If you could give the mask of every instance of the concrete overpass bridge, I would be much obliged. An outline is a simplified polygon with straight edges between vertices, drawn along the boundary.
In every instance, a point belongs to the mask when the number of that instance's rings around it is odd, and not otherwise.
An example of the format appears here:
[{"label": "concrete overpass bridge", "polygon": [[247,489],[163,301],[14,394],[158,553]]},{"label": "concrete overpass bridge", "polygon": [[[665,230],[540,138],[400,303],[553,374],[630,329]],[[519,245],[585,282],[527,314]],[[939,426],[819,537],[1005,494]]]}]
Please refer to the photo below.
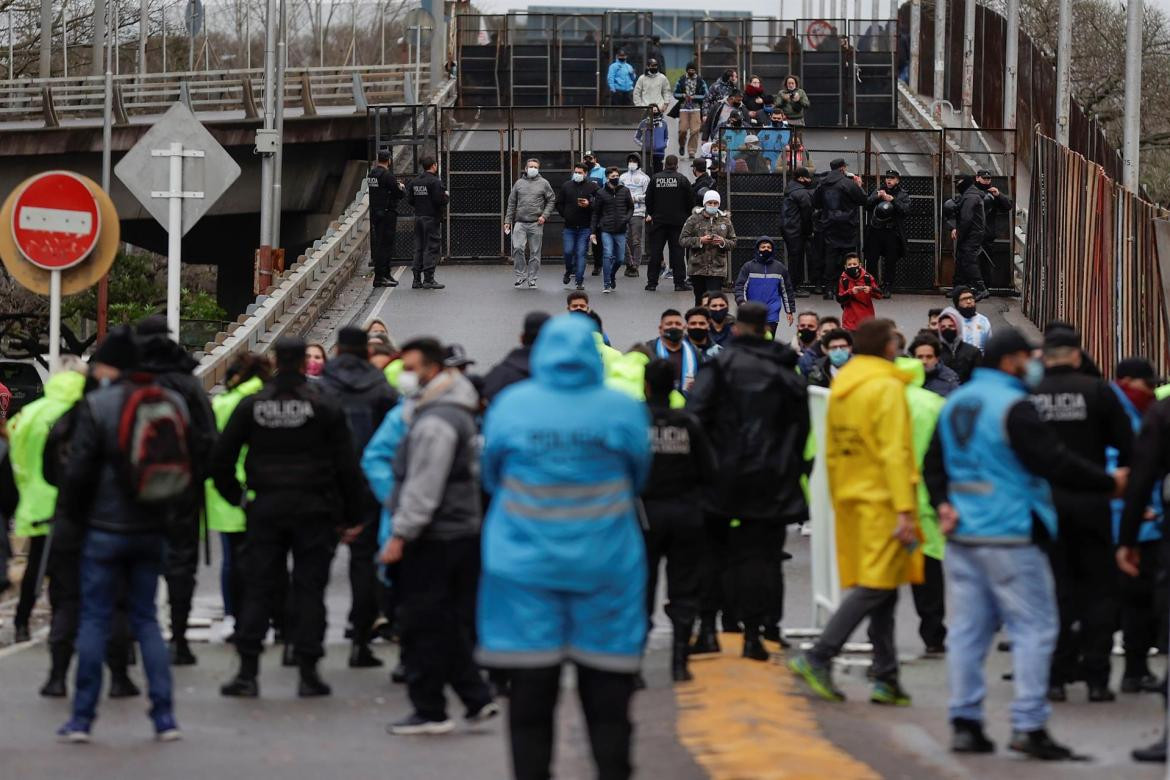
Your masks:
[{"label": "concrete overpass bridge", "polygon": [[[185,101],[242,168],[241,177],[201,222],[184,237],[183,255],[185,262],[217,265],[220,303],[233,315],[252,302],[253,253],[259,241],[260,157],[253,152],[256,129],[261,128],[265,85],[262,70],[244,70],[121,76],[114,77],[112,155],[114,165],[174,101]],[[368,158],[367,107],[371,104],[413,102],[430,91],[425,74],[419,84],[410,66],[393,65],[331,68],[291,68],[286,71],[281,239],[288,257],[295,257],[322,234],[358,191]],[[71,168],[100,181],[104,78],[84,77],[0,82],[0,192],[8,192],[30,174],[54,168]],[[123,241],[165,255],[167,234],[115,177],[110,192],[122,221]]]}]

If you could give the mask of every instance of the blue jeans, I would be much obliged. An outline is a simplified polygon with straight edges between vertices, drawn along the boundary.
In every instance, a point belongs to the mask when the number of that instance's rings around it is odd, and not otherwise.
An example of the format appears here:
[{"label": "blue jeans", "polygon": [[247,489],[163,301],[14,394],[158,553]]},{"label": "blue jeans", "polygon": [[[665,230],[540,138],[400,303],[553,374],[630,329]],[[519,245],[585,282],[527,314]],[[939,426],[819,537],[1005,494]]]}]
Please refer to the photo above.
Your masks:
[{"label": "blue jeans", "polygon": [[615,278],[617,268],[621,267],[624,261],[626,246],[626,232],[611,233],[600,231],[603,253],[603,274],[604,286],[611,288],[617,287]]},{"label": "blue jeans", "polygon": [[944,563],[950,603],[963,606],[954,612],[947,637],[948,674],[951,690],[949,713],[951,719],[962,718],[982,722],[985,691],[984,662],[997,627],[1002,621],[1012,642],[1015,695],[1011,708],[1013,730],[1028,731],[1044,728],[1051,711],[1046,697],[1052,656],[1058,631],[1057,609],[1054,582],[1047,556],[1036,545],[1008,546],[949,544]]},{"label": "blue jeans", "polygon": [[102,686],[102,669],[112,613],[120,582],[124,579],[127,584],[127,607],[131,629],[139,644],[151,702],[149,714],[157,729],[173,718],[172,683],[168,652],[158,624],[155,597],[159,578],[162,574],[165,540],[162,534],[118,534],[90,528],[86,534],[82,552],[81,575],[82,594],[80,624],[76,643],[78,658],[72,723],[88,728],[96,717],[96,708]]},{"label": "blue jeans", "polygon": [[576,284],[583,284],[591,229],[587,227],[576,228],[565,227],[562,234],[563,242],[563,251],[566,273],[575,275]]}]

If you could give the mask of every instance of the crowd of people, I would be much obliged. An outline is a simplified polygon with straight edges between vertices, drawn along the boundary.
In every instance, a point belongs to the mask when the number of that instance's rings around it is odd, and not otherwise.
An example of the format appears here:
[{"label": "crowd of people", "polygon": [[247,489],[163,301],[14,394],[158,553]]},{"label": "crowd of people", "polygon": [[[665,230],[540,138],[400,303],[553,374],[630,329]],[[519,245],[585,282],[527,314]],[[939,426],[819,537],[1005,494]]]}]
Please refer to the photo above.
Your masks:
[{"label": "crowd of people", "polygon": [[[865,306],[876,286],[852,254],[841,277],[842,317],[795,311],[770,241],[762,240],[732,299],[716,284],[704,285],[692,309],[662,311],[656,335],[624,352],[614,348],[585,290],[571,290],[563,315],[527,314],[515,349],[482,376],[461,346],[419,337],[397,346],[383,321],[340,329],[334,349],[282,338],[269,355],[243,354],[229,367],[223,391],[210,399],[192,373],[194,363],[156,318],[113,330],[88,359],[65,358],[38,399],[7,421],[0,509],[32,543],[17,613],[16,639],[25,641],[41,578],[48,578],[51,621],[44,697],[66,697],[68,667],[77,655],[72,714],[58,734],[70,742],[89,742],[107,664],[112,698],[141,694],[126,668],[137,645],[159,740],[178,740],[171,667],[198,663],[186,635],[203,530],[222,539],[221,592],[239,669],[220,689],[223,697],[259,697],[260,661],[271,631],[283,664],[297,667],[302,698],[332,694],[321,674],[330,565],[338,544],[349,545],[351,669],[380,668],[374,637],[395,637],[401,649],[392,680],[406,684],[411,710],[386,728],[394,735],[444,734],[454,729],[444,690],[453,689],[470,724],[495,718],[505,697],[515,777],[549,777],[561,666],[572,661],[600,778],[630,776],[631,698],[639,687],[660,563],[666,560],[665,611],[672,628],[670,675],[679,684],[691,680],[690,658],[721,653],[720,631],[742,633],[742,657],[765,662],[783,639],[785,547],[788,528],[810,519],[806,479],[818,458],[827,466],[839,577],[847,593],[811,650],[789,655],[788,666],[817,696],[840,702],[831,662],[863,619],[874,649],[871,702],[909,706],[899,673],[894,616],[900,585],[911,584],[925,653],[947,657],[953,751],[984,753],[996,749],[985,729],[983,664],[997,630],[1005,631],[1014,662],[1010,749],[1047,761],[1078,757],[1046,731],[1052,708],[1084,681],[1090,702],[1111,702],[1110,653],[1115,630],[1124,636],[1123,693],[1166,691],[1146,659],[1166,642],[1160,483],[1168,470],[1167,405],[1148,359],[1127,357],[1103,380],[1071,324],[1049,323],[1041,345],[979,313],[975,291],[958,286],[951,305],[904,329]],[[829,391],[825,432],[819,447],[810,423],[810,387]],[[165,644],[154,605],[159,577],[167,579],[171,640]],[[797,327],[790,344],[774,338],[780,314]],[[1134,757],[1164,761],[1164,739]]]}]

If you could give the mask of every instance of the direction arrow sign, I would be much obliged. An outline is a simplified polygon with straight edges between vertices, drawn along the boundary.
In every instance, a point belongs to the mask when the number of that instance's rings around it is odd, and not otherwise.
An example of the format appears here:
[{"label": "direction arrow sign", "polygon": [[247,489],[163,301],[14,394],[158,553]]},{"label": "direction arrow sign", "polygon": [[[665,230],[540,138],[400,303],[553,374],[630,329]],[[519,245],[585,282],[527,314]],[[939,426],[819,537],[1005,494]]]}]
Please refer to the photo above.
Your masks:
[{"label": "direction arrow sign", "polygon": [[96,198],[83,181],[75,174],[65,171],[50,171],[31,178],[17,194],[12,213],[12,234],[18,250],[30,263],[45,270],[58,271],[75,266],[87,257],[97,244],[101,225],[100,212]]}]

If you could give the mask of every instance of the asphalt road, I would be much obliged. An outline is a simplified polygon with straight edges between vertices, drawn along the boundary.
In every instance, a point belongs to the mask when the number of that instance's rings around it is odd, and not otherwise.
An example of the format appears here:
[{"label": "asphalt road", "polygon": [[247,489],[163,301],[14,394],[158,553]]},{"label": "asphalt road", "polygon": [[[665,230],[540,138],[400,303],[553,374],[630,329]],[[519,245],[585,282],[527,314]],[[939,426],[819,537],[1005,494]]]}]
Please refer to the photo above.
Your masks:
[{"label": "asphalt road", "polygon": [[[382,670],[348,670],[342,630],[349,601],[343,549],[335,560],[328,600],[330,612],[329,653],[322,674],[335,688],[329,700],[297,700],[294,671],[280,668],[273,652],[262,663],[262,698],[254,702],[223,700],[216,689],[235,669],[233,653],[223,644],[196,644],[199,666],[175,670],[177,714],[186,738],[178,744],[153,744],[143,698],[102,703],[93,746],[59,746],[52,732],[67,716],[67,703],[37,696],[48,662],[43,642],[0,650],[0,779],[39,778],[218,780],[235,776],[305,780],[392,777],[396,780],[499,779],[508,777],[505,723],[500,721],[440,738],[392,738],[383,727],[407,711],[404,689],[389,682],[387,672],[398,652],[392,644],[375,647],[388,666]],[[1149,779],[1163,776],[1163,769],[1133,765],[1127,751],[1156,737],[1162,725],[1161,700],[1154,695],[1122,696],[1113,704],[1088,704],[1083,687],[1070,687],[1070,702],[1056,707],[1051,724],[1053,734],[1094,759],[1081,764],[1041,765],[1000,754],[959,759],[948,752],[946,661],[922,658],[909,592],[903,592],[898,611],[898,645],[905,662],[902,682],[915,698],[913,707],[888,711],[868,704],[862,656],[850,657],[837,675],[850,700],[838,706],[808,699],[784,668],[779,652],[765,665],[735,658],[736,636],[724,635],[725,654],[716,660],[695,661],[696,682],[675,688],[668,681],[662,631],[654,634],[645,667],[649,688],[635,696],[637,776],[649,778],[739,780],[770,778],[878,778]],[[424,334],[462,343],[484,371],[517,343],[522,316],[529,310],[564,311],[564,296],[556,267],[548,269],[538,290],[513,290],[509,267],[442,267],[443,292],[425,292],[399,288],[384,298],[380,312],[397,341]],[[660,310],[689,304],[690,294],[648,293],[619,277],[619,292],[593,300],[616,347],[654,337]],[[588,744],[569,676],[558,714],[557,777],[578,780],[591,778]],[[807,627],[811,621],[809,539],[789,530],[785,627]],[[1010,669],[1010,656],[993,651],[988,662],[987,729],[1002,748],[1007,739],[1011,684],[1000,677]],[[910,334],[926,321],[926,309],[944,303],[940,297],[901,296],[878,304],[878,314],[892,317]],[[202,568],[197,603],[198,615],[214,619],[218,602],[217,569]],[[997,328],[1015,315],[999,301],[982,305]],[[811,298],[801,302],[822,313],[839,311],[834,303]],[[791,329],[781,326],[780,337],[791,337]]]}]

